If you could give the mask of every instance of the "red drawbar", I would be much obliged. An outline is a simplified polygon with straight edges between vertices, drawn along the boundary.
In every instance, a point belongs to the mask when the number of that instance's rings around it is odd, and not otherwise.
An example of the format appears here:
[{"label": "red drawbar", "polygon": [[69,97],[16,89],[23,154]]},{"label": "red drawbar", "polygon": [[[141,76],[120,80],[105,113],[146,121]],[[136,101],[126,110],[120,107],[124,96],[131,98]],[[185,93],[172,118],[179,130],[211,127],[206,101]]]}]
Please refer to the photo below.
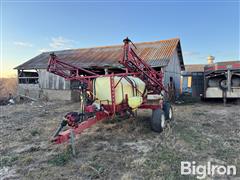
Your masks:
[{"label": "red drawbar", "polygon": [[[85,121],[79,124],[77,127],[73,128],[74,135],[80,134],[82,132],[86,129],[91,127],[93,125],[100,121],[104,120],[108,117],[110,116],[107,113],[103,112],[98,112],[97,111],[96,116],[92,117]],[[51,141],[57,144],[60,144],[69,140],[70,138],[70,129],[67,130],[63,132],[59,133],[60,134]]]}]

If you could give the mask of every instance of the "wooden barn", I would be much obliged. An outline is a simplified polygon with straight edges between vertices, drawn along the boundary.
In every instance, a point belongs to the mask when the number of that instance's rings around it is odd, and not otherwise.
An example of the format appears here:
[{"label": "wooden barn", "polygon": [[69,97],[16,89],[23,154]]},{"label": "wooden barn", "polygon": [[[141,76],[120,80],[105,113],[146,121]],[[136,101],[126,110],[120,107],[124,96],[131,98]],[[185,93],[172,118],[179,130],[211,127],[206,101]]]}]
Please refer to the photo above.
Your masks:
[{"label": "wooden barn", "polygon": [[[79,93],[71,89],[71,87],[74,82],[70,82],[64,79],[63,78],[47,72],[47,66],[50,52],[45,52],[16,67],[18,71],[18,94],[28,96],[34,98],[46,98],[49,100],[67,100],[78,101],[79,99]],[[135,43],[136,47],[135,52],[144,60],[157,70],[162,70],[164,73],[164,84],[174,90],[172,96],[179,96],[180,92],[180,85],[181,73],[184,69],[184,64],[180,41],[177,37],[172,39],[151,42]],[[122,45],[113,45],[115,46],[110,46],[87,48],[53,51],[61,60],[75,66],[82,67],[96,71],[101,74],[105,74],[115,72],[125,72],[125,69],[118,62],[122,55]]]}]

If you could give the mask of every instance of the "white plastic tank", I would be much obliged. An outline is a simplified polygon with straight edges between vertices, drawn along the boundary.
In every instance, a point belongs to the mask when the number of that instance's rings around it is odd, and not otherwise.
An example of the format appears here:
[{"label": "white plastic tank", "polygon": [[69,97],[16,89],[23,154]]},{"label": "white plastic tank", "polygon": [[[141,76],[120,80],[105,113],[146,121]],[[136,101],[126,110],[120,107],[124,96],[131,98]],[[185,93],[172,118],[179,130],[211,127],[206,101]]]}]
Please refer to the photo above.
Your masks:
[{"label": "white plastic tank", "polygon": [[[116,105],[121,104],[127,95],[129,97],[127,98],[136,97],[141,97],[142,95],[145,91],[146,86],[144,82],[140,79],[136,77],[128,76],[127,78],[134,84],[135,88],[133,87],[131,83],[124,78],[121,79],[121,77],[115,76],[114,78],[114,82],[115,86],[118,82],[118,84],[115,88],[115,101]],[[110,77],[100,77],[93,80],[93,93],[97,99],[101,101],[101,103],[107,105],[108,103],[110,104],[112,103],[111,94]],[[136,90],[136,89],[137,88],[139,91]],[[120,79],[120,83],[119,81]]]},{"label": "white plastic tank", "polygon": [[213,56],[208,56],[207,58],[208,64],[213,64],[215,59],[215,57]]}]

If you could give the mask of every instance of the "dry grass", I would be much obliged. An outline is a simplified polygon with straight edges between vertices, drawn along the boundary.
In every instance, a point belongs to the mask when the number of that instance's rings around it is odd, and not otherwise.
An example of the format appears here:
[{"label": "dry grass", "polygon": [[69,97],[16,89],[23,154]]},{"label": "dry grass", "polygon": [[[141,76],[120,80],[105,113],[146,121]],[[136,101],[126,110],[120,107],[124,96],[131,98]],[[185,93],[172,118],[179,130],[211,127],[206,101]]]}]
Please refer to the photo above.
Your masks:
[{"label": "dry grass", "polygon": [[114,121],[107,121],[96,125],[79,136],[76,142],[76,156],[72,157],[71,150],[68,144],[56,145],[52,145],[49,140],[65,113],[72,111],[76,111],[80,108],[78,103],[48,102],[49,103],[37,102],[32,103],[9,106],[4,106],[0,119],[1,128],[0,133],[2,136],[0,143],[1,163],[2,168],[7,167],[10,173],[20,179],[167,179],[171,180],[180,179],[194,179],[194,176],[180,176],[180,160],[189,161],[194,160],[200,163],[208,161],[237,165],[239,173],[240,163],[240,145],[240,141],[239,120],[240,114],[238,105],[230,105],[224,108],[222,104],[203,104],[199,103],[177,106],[174,107],[175,120],[162,134],[155,133],[150,130],[149,120],[151,116],[149,111],[141,111],[137,118],[119,118]]},{"label": "dry grass", "polygon": [[16,95],[17,87],[17,78],[0,78],[0,99],[5,98],[9,96],[9,92],[10,93],[14,95]]}]

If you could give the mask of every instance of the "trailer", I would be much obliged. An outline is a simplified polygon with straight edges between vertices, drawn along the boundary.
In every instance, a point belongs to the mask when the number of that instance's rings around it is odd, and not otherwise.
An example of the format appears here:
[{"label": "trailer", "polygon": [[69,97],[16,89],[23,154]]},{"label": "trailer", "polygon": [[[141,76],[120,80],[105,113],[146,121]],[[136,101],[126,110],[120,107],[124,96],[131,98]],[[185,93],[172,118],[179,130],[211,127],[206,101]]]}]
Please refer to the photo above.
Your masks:
[{"label": "trailer", "polygon": [[231,61],[227,62],[220,62],[212,64],[209,64],[204,67],[204,89],[203,96],[205,99],[214,98],[223,98],[225,103],[228,98],[240,98],[240,61]]},{"label": "trailer", "polygon": [[[70,112],[66,114],[59,127],[53,137],[51,142],[58,144],[68,141],[71,137],[72,134],[76,135],[100,121],[118,116],[122,116],[126,115],[133,116],[136,109],[152,109],[151,127],[153,131],[162,132],[167,122],[173,119],[173,109],[167,98],[167,91],[163,84],[163,71],[161,70],[157,71],[154,69],[138,56],[133,49],[137,47],[132,43],[130,39],[126,38],[123,41],[123,51],[122,58],[118,61],[125,68],[125,73],[116,73],[101,75],[96,71],[71,65],[60,60],[54,53],[50,54],[47,71],[63,77],[67,80],[78,82],[74,89],[80,90],[81,98],[80,108],[79,112]],[[70,127],[66,130],[62,131],[65,126]]]}]

